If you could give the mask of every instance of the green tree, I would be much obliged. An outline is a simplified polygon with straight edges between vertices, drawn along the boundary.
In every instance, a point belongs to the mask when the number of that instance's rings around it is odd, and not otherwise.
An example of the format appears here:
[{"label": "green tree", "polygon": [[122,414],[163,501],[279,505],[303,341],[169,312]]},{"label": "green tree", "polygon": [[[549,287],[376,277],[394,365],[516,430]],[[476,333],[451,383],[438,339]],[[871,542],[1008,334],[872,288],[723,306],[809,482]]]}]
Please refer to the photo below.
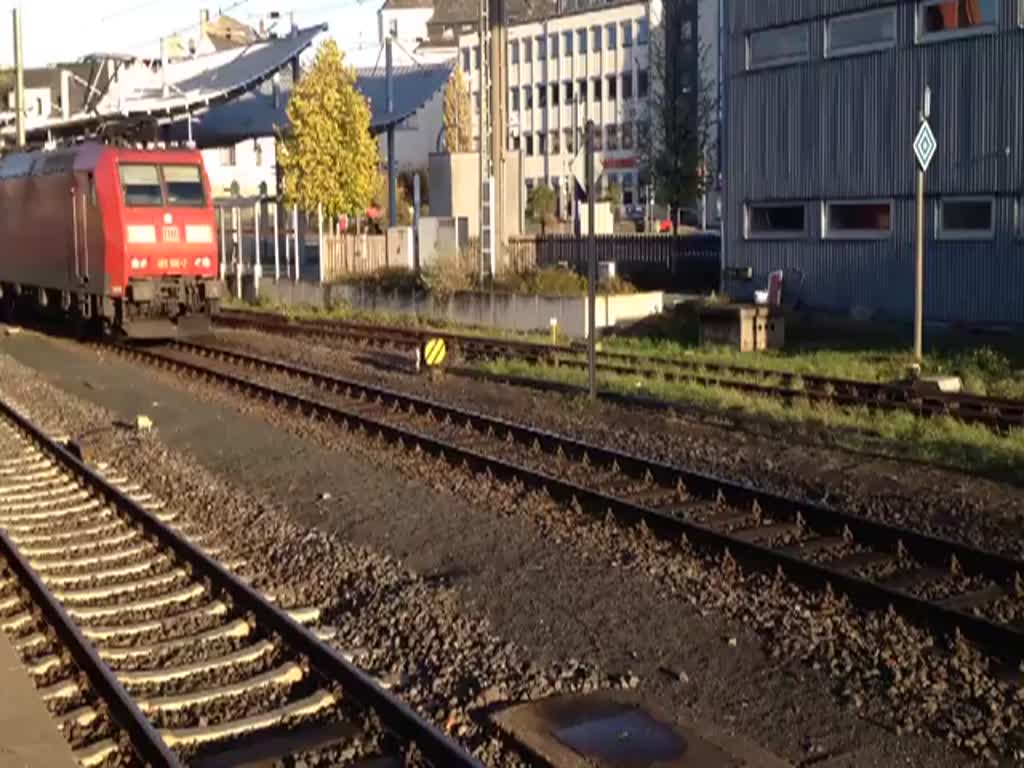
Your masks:
[{"label": "green tree", "polygon": [[286,202],[312,212],[322,204],[325,216],[334,217],[343,214],[361,214],[371,201],[378,174],[378,145],[370,133],[370,110],[365,99],[356,89],[354,70],[345,66],[343,55],[333,40],[327,40],[320,46],[313,65],[294,89],[287,111],[291,128],[281,142],[282,150],[279,154]]},{"label": "green tree", "polygon": [[[718,103],[714,84],[707,75],[710,63],[710,48],[686,39],[683,27],[696,21],[691,18],[691,4],[685,0],[664,0],[662,30],[651,40],[651,57],[652,79],[650,95],[650,121],[641,124],[639,140],[646,169],[653,183],[658,201],[673,207],[692,206],[707,189],[711,179],[704,171],[713,143]],[[698,82],[693,88],[692,58],[697,56]]]},{"label": "green tree", "polygon": [[443,112],[443,120],[446,147],[449,153],[472,151],[472,121],[470,103],[470,97],[462,71],[460,66],[455,67],[445,88]]},{"label": "green tree", "polygon": [[527,202],[527,208],[526,213],[528,218],[540,226],[542,235],[546,234],[547,227],[554,222],[557,203],[555,191],[545,184],[540,184],[530,191]]}]

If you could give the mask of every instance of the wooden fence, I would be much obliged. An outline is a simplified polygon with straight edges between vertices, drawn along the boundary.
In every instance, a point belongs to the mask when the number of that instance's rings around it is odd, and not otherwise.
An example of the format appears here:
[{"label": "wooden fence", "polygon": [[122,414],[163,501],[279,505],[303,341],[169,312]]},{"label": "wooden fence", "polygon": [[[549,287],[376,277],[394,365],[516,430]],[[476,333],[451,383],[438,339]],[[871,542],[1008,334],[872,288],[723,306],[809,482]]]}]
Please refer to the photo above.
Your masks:
[{"label": "wooden fence", "polygon": [[[617,274],[641,288],[690,293],[707,293],[718,290],[720,282],[720,236],[703,234],[676,236],[633,235],[603,235],[595,237],[598,261],[615,261]],[[566,235],[555,235],[544,237],[511,239],[504,261],[507,268],[516,271],[563,264],[584,275],[587,269],[587,239]]]},{"label": "wooden fence", "polygon": [[352,274],[367,274],[389,266],[385,235],[356,235],[352,234],[330,235],[324,234],[324,249],[323,272],[325,281],[333,281]]}]

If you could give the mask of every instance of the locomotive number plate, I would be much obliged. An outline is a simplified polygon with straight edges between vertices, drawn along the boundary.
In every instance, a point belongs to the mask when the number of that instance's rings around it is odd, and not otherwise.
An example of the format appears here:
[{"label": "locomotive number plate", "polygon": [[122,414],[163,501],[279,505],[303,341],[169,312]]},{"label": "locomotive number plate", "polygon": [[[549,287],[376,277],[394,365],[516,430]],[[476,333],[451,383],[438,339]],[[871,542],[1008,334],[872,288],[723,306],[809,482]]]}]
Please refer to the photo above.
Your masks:
[{"label": "locomotive number plate", "polygon": [[163,242],[174,242],[176,243],[180,241],[180,232],[177,226],[163,226]]}]

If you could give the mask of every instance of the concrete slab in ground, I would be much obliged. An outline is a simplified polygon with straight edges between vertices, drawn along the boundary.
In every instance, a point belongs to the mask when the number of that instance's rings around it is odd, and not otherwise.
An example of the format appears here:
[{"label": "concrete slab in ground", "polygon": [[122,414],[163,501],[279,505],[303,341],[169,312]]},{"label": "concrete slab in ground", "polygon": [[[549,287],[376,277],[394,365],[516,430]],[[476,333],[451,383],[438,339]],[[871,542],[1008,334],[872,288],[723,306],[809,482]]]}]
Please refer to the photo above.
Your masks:
[{"label": "concrete slab in ground", "polygon": [[17,653],[5,634],[0,632],[0,703],[0,768],[73,768],[77,765],[70,748],[39,696]]}]

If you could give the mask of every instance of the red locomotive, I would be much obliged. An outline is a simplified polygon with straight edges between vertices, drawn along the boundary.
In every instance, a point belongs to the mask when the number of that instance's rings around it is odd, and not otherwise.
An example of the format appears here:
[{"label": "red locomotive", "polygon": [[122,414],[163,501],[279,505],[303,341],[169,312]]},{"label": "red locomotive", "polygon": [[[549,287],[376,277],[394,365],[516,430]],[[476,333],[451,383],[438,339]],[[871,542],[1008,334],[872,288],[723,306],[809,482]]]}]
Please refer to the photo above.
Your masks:
[{"label": "red locomotive", "polygon": [[9,155],[0,160],[0,315],[9,321],[19,312],[41,309],[63,313],[73,320],[136,337],[158,337],[186,333],[207,327],[220,295],[219,268],[211,193],[199,152],[174,149],[132,149],[88,143],[69,148]]}]

